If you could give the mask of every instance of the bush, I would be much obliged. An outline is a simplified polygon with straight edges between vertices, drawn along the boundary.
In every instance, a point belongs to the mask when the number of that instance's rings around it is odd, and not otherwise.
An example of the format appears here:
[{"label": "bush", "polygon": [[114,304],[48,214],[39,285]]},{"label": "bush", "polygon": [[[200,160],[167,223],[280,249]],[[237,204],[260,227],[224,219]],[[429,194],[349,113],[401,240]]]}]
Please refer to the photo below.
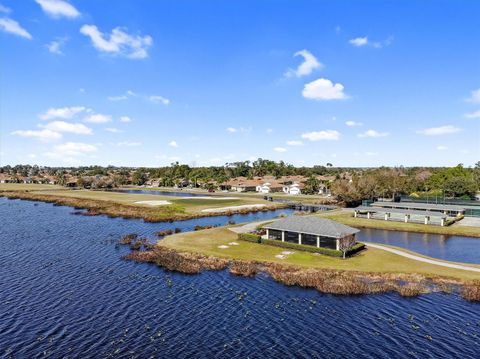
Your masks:
[{"label": "bush", "polygon": [[365,249],[365,245],[366,244],[358,242],[360,243],[357,243],[351,248],[346,252],[346,256],[351,256],[359,252],[364,249]]},{"label": "bush", "polygon": [[238,239],[254,243],[262,243],[262,239],[261,236],[255,234],[247,233],[240,233],[242,234],[238,234]]},{"label": "bush", "polygon": [[445,226],[449,226],[463,219],[464,217],[464,215],[459,215],[461,216],[458,216],[452,219],[448,220],[445,222]]}]

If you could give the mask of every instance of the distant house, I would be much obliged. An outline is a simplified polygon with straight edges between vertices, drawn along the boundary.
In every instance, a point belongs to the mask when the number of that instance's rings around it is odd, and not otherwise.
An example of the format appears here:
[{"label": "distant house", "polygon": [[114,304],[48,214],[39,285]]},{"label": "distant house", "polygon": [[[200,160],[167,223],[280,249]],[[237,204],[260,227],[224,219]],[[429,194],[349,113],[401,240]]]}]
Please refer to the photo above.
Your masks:
[{"label": "distant house", "polygon": [[30,177],[23,177],[22,182],[23,183],[27,184],[31,184],[34,183],[34,179]]},{"label": "distant house", "polygon": [[273,177],[269,176],[270,177],[264,177],[265,182],[264,183],[257,186],[257,192],[266,194],[267,193],[277,192],[281,192],[283,188],[283,187],[282,183],[277,180]]},{"label": "distant house", "polygon": [[283,188],[283,192],[287,194],[293,195],[297,195],[301,194],[301,187],[303,187],[304,186],[296,182],[295,182],[290,185],[285,185]]},{"label": "distant house", "polygon": [[261,185],[262,184],[262,180],[257,178],[258,179],[249,179],[245,177],[235,177],[237,178],[233,178],[221,186],[220,188],[228,189],[232,191],[239,192],[254,192],[257,190],[257,186]]},{"label": "distant house", "polygon": [[271,187],[270,189],[271,183],[267,182],[265,183],[256,187],[256,191],[260,193],[267,194],[271,192]]},{"label": "distant house", "polygon": [[12,176],[5,174],[1,173],[3,174],[0,174],[0,183],[10,183],[14,182]]}]

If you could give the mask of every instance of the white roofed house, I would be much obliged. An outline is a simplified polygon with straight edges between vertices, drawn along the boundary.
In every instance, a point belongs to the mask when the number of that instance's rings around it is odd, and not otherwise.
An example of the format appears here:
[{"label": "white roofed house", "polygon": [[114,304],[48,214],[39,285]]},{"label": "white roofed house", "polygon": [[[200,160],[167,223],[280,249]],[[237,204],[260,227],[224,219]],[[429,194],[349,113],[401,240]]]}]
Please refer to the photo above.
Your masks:
[{"label": "white roofed house", "polygon": [[287,194],[293,195],[297,195],[301,194],[301,187],[303,187],[302,185],[296,182],[294,182],[290,185],[287,185],[283,186],[283,192]]},{"label": "white roofed house", "polygon": [[271,189],[271,183],[267,182],[265,183],[256,187],[256,191],[260,193],[266,194],[270,193]]}]

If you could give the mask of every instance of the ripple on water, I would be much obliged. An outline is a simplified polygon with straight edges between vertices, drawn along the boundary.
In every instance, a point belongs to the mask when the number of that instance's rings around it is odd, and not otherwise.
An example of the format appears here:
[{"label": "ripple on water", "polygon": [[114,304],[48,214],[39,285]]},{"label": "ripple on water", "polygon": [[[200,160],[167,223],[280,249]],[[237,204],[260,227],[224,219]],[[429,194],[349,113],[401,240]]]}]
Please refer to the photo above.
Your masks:
[{"label": "ripple on water", "polygon": [[[177,227],[190,231],[197,224],[206,225],[227,223],[229,217],[217,217],[174,223],[147,223],[137,220],[124,220],[118,218],[71,216],[73,209],[49,204],[0,199],[0,214],[2,221],[0,228],[0,356],[31,357],[103,357],[111,355],[119,357],[232,358],[259,357],[309,358],[314,357],[331,358],[390,357],[401,358],[476,357],[479,350],[480,306],[462,300],[454,295],[433,294],[406,300],[395,294],[354,297],[323,295],[314,290],[283,286],[262,274],[253,279],[234,276],[225,271],[188,275],[166,272],[156,267],[119,260],[125,249],[116,249],[109,241],[131,232],[154,239],[155,231]],[[236,216],[235,220],[267,217],[268,213],[261,212],[256,216]]]}]

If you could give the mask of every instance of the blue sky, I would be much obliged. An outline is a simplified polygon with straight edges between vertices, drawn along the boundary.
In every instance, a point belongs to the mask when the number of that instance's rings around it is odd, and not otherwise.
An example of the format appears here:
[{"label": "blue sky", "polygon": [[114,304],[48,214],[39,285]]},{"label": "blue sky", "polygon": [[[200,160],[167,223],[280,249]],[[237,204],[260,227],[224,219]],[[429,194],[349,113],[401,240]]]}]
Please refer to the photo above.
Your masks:
[{"label": "blue sky", "polygon": [[284,161],[298,165],[323,165],[329,162],[337,166],[422,165],[473,165],[480,157],[480,27],[478,21],[480,1],[375,1],[233,0],[223,1],[173,0],[169,1],[137,0],[108,1],[104,0],[0,0],[1,79],[0,84],[0,164],[91,165],[161,166],[176,161],[193,165],[221,165],[227,162],[265,158]]}]

